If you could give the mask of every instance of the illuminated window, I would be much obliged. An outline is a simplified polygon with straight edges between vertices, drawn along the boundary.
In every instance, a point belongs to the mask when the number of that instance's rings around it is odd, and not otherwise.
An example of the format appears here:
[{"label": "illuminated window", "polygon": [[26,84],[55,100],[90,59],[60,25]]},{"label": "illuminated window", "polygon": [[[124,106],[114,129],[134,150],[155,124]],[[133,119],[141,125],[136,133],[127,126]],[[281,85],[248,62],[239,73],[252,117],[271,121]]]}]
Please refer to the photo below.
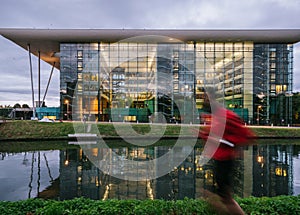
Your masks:
[{"label": "illuminated window", "polygon": [[78,61],[77,64],[77,69],[78,71],[82,71],[83,69],[83,62],[82,61]]},{"label": "illuminated window", "polygon": [[287,89],[287,85],[276,85],[276,93],[278,93],[285,92]]},{"label": "illuminated window", "polygon": [[271,58],[275,58],[276,56],[276,52],[270,52],[270,56]]},{"label": "illuminated window", "polygon": [[77,53],[77,58],[78,60],[82,60],[83,58],[83,51],[82,50],[78,50]]}]

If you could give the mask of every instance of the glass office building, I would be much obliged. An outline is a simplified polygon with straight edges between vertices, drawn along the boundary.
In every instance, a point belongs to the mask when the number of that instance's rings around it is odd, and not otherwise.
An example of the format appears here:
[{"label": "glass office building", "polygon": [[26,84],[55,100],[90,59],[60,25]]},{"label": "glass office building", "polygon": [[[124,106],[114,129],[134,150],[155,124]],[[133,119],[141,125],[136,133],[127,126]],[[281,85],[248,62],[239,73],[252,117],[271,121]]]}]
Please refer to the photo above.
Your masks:
[{"label": "glass office building", "polygon": [[69,102],[68,119],[72,110],[72,117],[79,119],[90,117],[99,121],[134,121],[147,122],[151,120],[159,122],[163,120],[170,122],[196,123],[202,110],[203,96],[203,90],[208,87],[213,87],[216,91],[217,98],[224,106],[231,109],[241,116],[247,124],[271,124],[290,123],[292,115],[290,108],[292,88],[292,66],[293,46],[285,44],[258,44],[251,42],[195,42],[191,43],[165,42],[146,42],[123,41],[114,43],[60,43],[61,80],[61,102],[62,112],[66,113],[66,102]]},{"label": "glass office building", "polygon": [[60,86],[61,118],[79,120],[147,122],[199,123],[199,116],[203,111],[203,93],[206,88],[213,88],[219,102],[227,108],[231,109],[242,117],[246,123],[252,124],[287,125],[292,124],[293,59],[293,44],[300,41],[300,29],[256,30],[184,30],[118,29],[0,29],[0,34],[16,43],[38,57],[60,70]]}]

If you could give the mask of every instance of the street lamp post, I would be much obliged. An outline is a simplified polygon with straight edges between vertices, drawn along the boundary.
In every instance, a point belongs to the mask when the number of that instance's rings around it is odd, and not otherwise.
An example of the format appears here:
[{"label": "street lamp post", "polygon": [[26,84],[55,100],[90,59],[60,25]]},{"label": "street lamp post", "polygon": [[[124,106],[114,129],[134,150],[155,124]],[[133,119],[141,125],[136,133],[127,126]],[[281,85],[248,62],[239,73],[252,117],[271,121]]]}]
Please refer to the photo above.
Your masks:
[{"label": "street lamp post", "polygon": [[257,110],[257,123],[259,126],[259,119],[260,121],[259,117],[259,115],[260,117],[259,112],[262,107],[261,105],[258,105]]},{"label": "street lamp post", "polygon": [[67,120],[69,119],[69,100],[65,100],[65,105],[66,103],[67,108],[66,112]]}]

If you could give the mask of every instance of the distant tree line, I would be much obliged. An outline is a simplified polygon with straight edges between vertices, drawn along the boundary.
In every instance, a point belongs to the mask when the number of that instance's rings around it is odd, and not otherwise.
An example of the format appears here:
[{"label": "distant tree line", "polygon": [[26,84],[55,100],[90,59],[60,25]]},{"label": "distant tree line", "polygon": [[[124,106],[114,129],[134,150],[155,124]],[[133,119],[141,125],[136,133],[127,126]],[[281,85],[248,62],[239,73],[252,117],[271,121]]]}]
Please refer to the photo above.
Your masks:
[{"label": "distant tree line", "polygon": [[17,103],[12,107],[15,108],[29,108],[29,105],[27,104],[19,105],[21,104]]},{"label": "distant tree line", "polygon": [[0,105],[0,109],[5,108],[30,108],[28,104],[25,104],[21,105],[18,103],[17,102],[14,106],[8,105]]},{"label": "distant tree line", "polygon": [[18,103],[17,102],[14,106],[6,105],[0,105],[0,118],[7,118],[8,116],[14,108],[30,108],[28,104],[22,104],[22,105]]}]

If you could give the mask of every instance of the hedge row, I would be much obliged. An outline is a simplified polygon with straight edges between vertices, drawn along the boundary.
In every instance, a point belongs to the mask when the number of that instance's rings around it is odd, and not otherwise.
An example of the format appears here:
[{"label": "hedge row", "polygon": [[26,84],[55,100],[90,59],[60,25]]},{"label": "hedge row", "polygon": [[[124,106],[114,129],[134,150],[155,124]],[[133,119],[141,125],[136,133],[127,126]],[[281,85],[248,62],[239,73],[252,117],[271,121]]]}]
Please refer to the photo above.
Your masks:
[{"label": "hedge row", "polygon": [[[10,202],[6,201],[0,202],[0,215],[12,214],[16,215],[21,214],[31,215],[35,214],[52,215],[66,215],[70,214],[75,215],[104,214],[114,215],[118,214],[123,215],[127,214],[130,215],[143,215],[145,214],[150,215],[167,214],[165,215],[183,214],[187,215],[196,214],[214,214],[214,213],[207,203],[201,199],[187,199],[174,201],[154,200],[107,200],[103,201],[99,200],[94,200],[83,198],[75,198],[77,199],[61,201],[36,199],[31,199],[14,202]],[[266,197],[258,198],[254,197],[244,198],[237,198],[238,202],[247,214],[287,214],[300,214],[300,196],[279,196],[270,198]]]}]

